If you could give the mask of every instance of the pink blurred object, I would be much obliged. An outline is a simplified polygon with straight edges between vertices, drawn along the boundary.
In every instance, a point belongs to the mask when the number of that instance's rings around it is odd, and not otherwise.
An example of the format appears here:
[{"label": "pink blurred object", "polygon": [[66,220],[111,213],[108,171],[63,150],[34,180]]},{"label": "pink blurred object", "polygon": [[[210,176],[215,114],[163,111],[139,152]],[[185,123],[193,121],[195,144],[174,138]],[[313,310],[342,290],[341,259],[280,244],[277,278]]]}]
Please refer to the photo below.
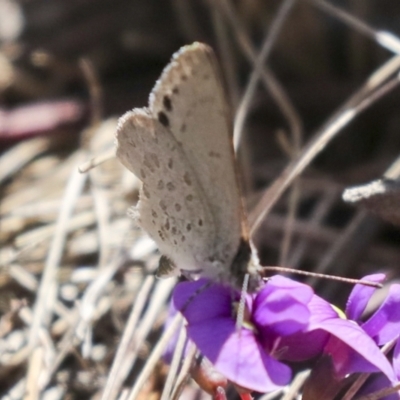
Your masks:
[{"label": "pink blurred object", "polygon": [[83,102],[76,100],[56,100],[30,104],[14,108],[16,109],[7,110],[0,107],[0,140],[20,139],[44,134],[48,133],[61,126],[73,125],[82,121],[85,113],[86,108]]}]

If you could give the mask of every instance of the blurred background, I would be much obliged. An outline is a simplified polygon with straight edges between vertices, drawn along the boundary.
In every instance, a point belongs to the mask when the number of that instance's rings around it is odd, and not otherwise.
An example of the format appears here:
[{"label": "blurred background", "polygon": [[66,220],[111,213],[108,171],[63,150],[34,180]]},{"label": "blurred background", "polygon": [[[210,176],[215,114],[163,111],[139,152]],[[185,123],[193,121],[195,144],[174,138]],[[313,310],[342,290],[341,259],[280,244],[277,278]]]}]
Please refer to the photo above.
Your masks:
[{"label": "blurred background", "polygon": [[[29,380],[33,343],[39,343],[35,316],[43,302],[45,269],[54,267],[47,277],[56,288],[53,297],[58,305],[46,318],[52,357],[47,378],[32,378],[39,398],[100,398],[130,309],[147,274],[155,270],[154,248],[139,242],[142,234],[127,219],[125,210],[137,200],[138,182],[126,174],[116,160],[109,160],[94,170],[75,198],[75,210],[67,214],[57,262],[51,261],[55,237],[66,202],[67,182],[71,181],[72,171],[91,158],[112,152],[116,118],[131,108],[147,106],[149,92],[173,53],[186,44],[201,40],[214,48],[221,65],[233,117],[239,108],[257,56],[279,14],[284,1],[230,0],[144,0],[0,0],[0,149],[1,215],[0,326],[0,390],[4,399],[19,398]],[[367,80],[390,59],[397,66],[396,52],[400,54],[400,3],[392,0],[340,0],[331,2],[298,0],[292,3],[273,42],[263,75],[245,109],[239,158],[243,191],[250,212],[266,188],[347,100],[357,93]],[[279,265],[356,278],[381,270],[396,278],[400,259],[400,230],[377,216],[340,200],[344,188],[380,178],[400,154],[400,90],[396,87],[358,115],[312,162],[294,187],[283,195],[254,237],[263,265]],[[96,310],[86,322],[93,332],[91,351],[83,356],[75,354],[87,336],[62,348],[63,339],[81,322],[78,315],[72,324],[69,318],[103,267],[110,264],[117,265],[94,301]],[[160,314],[138,346],[138,361],[124,382],[130,387],[161,331],[167,311],[167,294]],[[317,281],[315,288],[342,306],[350,287]],[[161,366],[143,395],[158,398],[165,375]],[[400,65],[389,72],[381,72],[387,81],[395,76]],[[115,262],[122,249],[127,252],[123,261]]]}]

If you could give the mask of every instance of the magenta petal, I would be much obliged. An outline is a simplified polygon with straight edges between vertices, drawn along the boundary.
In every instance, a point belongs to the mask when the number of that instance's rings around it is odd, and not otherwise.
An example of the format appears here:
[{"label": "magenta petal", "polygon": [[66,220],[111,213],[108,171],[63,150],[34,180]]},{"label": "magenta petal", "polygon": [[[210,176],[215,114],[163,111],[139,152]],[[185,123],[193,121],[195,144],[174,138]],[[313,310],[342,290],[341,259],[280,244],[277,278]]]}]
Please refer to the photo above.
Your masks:
[{"label": "magenta petal", "polygon": [[290,335],[305,328],[307,326],[310,315],[308,304],[313,295],[311,288],[305,285],[280,276],[273,276],[266,284],[263,288],[257,295],[254,301],[253,310],[253,321],[256,325],[262,336],[267,336],[269,331],[275,335],[284,336]]},{"label": "magenta petal", "polygon": [[392,362],[395,374],[396,374],[397,379],[399,379],[400,381],[400,342],[398,339],[397,341],[394,350],[393,354],[393,358]]},{"label": "magenta petal", "polygon": [[206,321],[219,317],[232,317],[232,304],[236,296],[238,299],[238,294],[230,288],[220,285],[214,284],[210,284],[208,280],[204,279],[199,279],[198,281],[192,282],[182,282],[175,287],[173,294],[173,301],[176,309],[181,311],[189,324],[198,322],[209,323]]},{"label": "magenta petal", "polygon": [[264,286],[257,295],[256,300],[256,308],[258,303],[264,302],[269,295],[277,290],[281,290],[286,291],[291,293],[293,298],[302,303],[307,303],[312,297],[314,293],[310,286],[297,282],[285,277],[279,275],[275,275],[267,281]]},{"label": "magenta petal", "polygon": [[[360,284],[356,284],[351,293],[347,302],[345,312],[348,318],[355,321],[359,321],[371,297],[377,288],[372,287]],[[380,283],[384,281],[386,277],[384,274],[372,274],[374,275],[369,275],[362,278],[364,280]]]},{"label": "magenta petal", "polygon": [[296,333],[290,336],[282,337],[276,350],[276,353],[279,354],[279,359],[284,361],[297,362],[310,359],[318,355],[322,354],[325,346],[328,341],[330,336],[328,333],[321,330],[316,330],[311,332],[302,332]]},{"label": "magenta petal", "polygon": [[261,330],[265,329],[270,332],[272,331],[276,334],[284,336],[290,335],[298,331],[303,329],[307,326],[310,315],[308,307],[301,303],[295,301],[289,293],[280,291],[274,293],[269,296],[268,300],[263,303],[259,304],[253,314],[253,320],[259,329]]},{"label": "magenta petal", "polygon": [[326,320],[332,319],[339,318],[338,312],[334,308],[331,304],[318,296],[314,295],[308,305],[311,313],[310,317],[309,330],[314,329],[314,325],[319,326]]},{"label": "magenta petal", "polygon": [[252,331],[245,329],[236,332],[234,321],[221,319],[217,319],[207,324],[196,324],[188,327],[188,335],[208,359],[212,362],[216,369],[233,382],[242,387],[260,392],[269,392],[280,388],[289,383],[291,376],[291,371],[289,367],[269,356],[261,347],[257,341]]},{"label": "magenta petal", "polygon": [[200,351],[213,363],[214,363],[226,341],[236,330],[235,321],[230,318],[217,318],[206,323],[201,322],[194,324],[189,324],[187,327],[188,335],[192,341],[196,344]]},{"label": "magenta petal", "polygon": [[376,341],[378,345],[383,345],[396,338],[400,333],[400,285],[398,284],[391,285],[387,296],[379,308],[361,327]]},{"label": "magenta petal", "polygon": [[332,335],[331,339],[325,349],[326,352],[332,356],[335,368],[339,376],[343,377],[349,373],[366,372],[383,372],[392,382],[396,381],[391,365],[375,343],[358,325],[350,321],[337,318],[338,319],[325,320],[320,328]]},{"label": "magenta petal", "polygon": [[377,345],[361,327],[352,321],[339,318],[337,314],[329,303],[315,295],[313,299],[310,303],[311,316],[309,330],[321,330],[329,333],[331,337],[324,351],[332,356],[335,368],[339,376],[344,376],[349,373],[358,372],[382,372],[393,382],[395,379],[393,370],[387,359],[381,352]]}]

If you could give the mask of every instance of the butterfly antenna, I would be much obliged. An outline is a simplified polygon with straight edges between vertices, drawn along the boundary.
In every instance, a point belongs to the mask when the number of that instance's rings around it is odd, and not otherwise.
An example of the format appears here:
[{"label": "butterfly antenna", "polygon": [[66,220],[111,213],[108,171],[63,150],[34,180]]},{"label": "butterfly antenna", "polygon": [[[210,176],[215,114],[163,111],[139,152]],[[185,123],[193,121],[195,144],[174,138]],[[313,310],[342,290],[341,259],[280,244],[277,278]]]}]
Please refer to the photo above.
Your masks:
[{"label": "butterfly antenna", "polygon": [[367,286],[378,288],[382,288],[383,285],[379,283],[361,279],[355,279],[325,274],[316,273],[289,268],[276,266],[270,266],[266,267],[261,267],[263,271],[271,271],[285,273],[291,273],[310,277],[314,277],[322,279],[327,279],[346,283],[353,284],[361,284]]},{"label": "butterfly antenna", "polygon": [[242,287],[240,300],[237,312],[236,326],[236,330],[240,330],[243,324],[244,318],[245,304],[246,296],[248,289],[249,279],[250,275],[247,273],[244,278]]}]

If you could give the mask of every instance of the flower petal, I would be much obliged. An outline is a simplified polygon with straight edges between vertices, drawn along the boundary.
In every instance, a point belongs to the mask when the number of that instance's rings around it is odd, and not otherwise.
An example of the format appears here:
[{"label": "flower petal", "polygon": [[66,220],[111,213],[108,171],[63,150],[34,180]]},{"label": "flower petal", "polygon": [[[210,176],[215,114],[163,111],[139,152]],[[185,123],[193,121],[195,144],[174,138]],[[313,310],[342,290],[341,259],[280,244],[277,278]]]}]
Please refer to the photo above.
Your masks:
[{"label": "flower petal", "polygon": [[388,361],[372,339],[357,325],[353,322],[341,319],[326,320],[321,328],[325,331],[329,332],[332,336],[324,351],[332,356],[334,365],[337,373],[343,377],[349,373],[366,372],[383,372],[392,382],[396,381],[393,370]]},{"label": "flower petal", "polygon": [[396,374],[397,379],[399,379],[400,381],[400,342],[398,339],[394,348],[392,362],[395,374]]},{"label": "flower petal", "polygon": [[381,352],[379,348],[366,332],[359,326],[355,322],[339,318],[329,303],[315,295],[310,305],[312,315],[310,319],[310,330],[315,330],[320,329],[332,335],[324,351],[332,356],[336,372],[342,377],[350,373],[357,372],[383,372],[392,382],[396,380],[393,370],[387,359]]},{"label": "flower petal", "polygon": [[[348,318],[355,321],[359,322],[362,315],[373,293],[378,289],[373,287],[360,284],[354,285],[354,287],[348,299],[345,312]],[[384,274],[374,274],[363,277],[362,280],[366,280],[379,283],[384,281],[386,277]]]},{"label": "flower petal", "polygon": [[321,330],[316,330],[311,332],[299,332],[292,335],[281,338],[279,344],[274,352],[277,356],[278,359],[286,361],[295,362],[304,361],[315,357],[323,352],[324,348],[330,337],[328,333]]},{"label": "flower petal", "polygon": [[267,336],[272,333],[279,336],[285,336],[290,335],[305,328],[308,324],[310,313],[308,307],[308,303],[311,299],[313,295],[312,289],[305,285],[280,276],[273,276],[266,284],[257,295],[254,301],[253,307],[252,318],[261,336]]},{"label": "flower petal", "polygon": [[232,317],[232,303],[239,298],[238,293],[231,288],[216,284],[212,284],[208,279],[200,279],[193,282],[182,282],[175,287],[173,294],[173,301],[176,309],[181,311],[189,324],[198,322],[200,321],[204,323],[208,320],[220,317]]},{"label": "flower petal", "polygon": [[391,285],[387,296],[379,308],[365,323],[360,326],[375,340],[378,345],[383,345],[396,338],[400,333],[400,285],[398,284]]},{"label": "flower petal", "polygon": [[238,332],[235,328],[235,322],[227,319],[215,319],[212,323],[202,324],[201,323],[188,326],[188,335],[198,347],[203,354],[212,362],[216,369],[237,385],[260,392],[269,392],[280,388],[289,383],[291,376],[291,371],[289,367],[271,357],[262,349],[252,331],[247,329],[243,329]]}]

